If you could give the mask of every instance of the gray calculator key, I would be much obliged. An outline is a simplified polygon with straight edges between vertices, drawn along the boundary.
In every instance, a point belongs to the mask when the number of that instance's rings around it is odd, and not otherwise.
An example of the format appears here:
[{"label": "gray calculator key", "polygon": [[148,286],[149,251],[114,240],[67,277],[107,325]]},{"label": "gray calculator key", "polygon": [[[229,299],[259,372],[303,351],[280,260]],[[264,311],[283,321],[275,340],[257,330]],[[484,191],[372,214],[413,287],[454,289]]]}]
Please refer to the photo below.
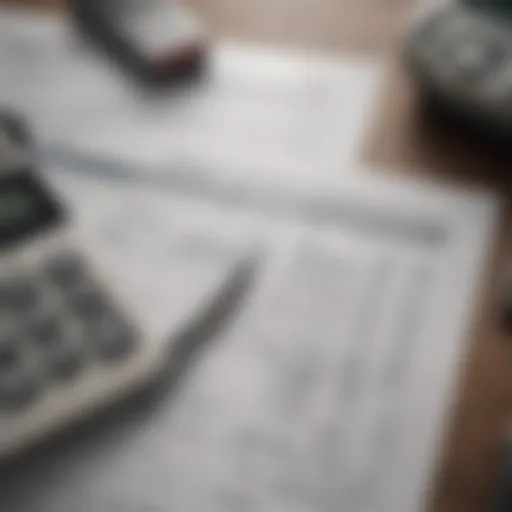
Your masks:
[{"label": "gray calculator key", "polygon": [[34,282],[28,277],[17,276],[15,277],[6,278],[0,281],[0,306],[18,310],[22,309],[25,310],[30,308],[35,305],[37,298],[37,289]]},{"label": "gray calculator key", "polygon": [[100,357],[107,360],[117,360],[129,355],[135,345],[135,334],[129,325],[121,318],[117,315],[104,315],[95,322],[91,329],[88,329],[88,333],[91,338],[91,342],[95,350]]},{"label": "gray calculator key", "polygon": [[9,371],[19,363],[20,359],[20,354],[19,349],[14,339],[9,338],[0,339],[0,375],[4,373]]},{"label": "gray calculator key", "polygon": [[32,343],[40,350],[39,356],[43,358],[46,366],[51,376],[60,379],[65,379],[73,376],[83,367],[84,359],[82,353],[70,337],[72,334],[65,329],[65,325],[57,316],[50,314],[43,314],[35,320],[30,330]]},{"label": "gray calculator key", "polygon": [[103,315],[108,308],[105,298],[102,293],[94,289],[83,289],[76,293],[70,300],[73,313],[79,318],[88,321]]},{"label": "gray calculator key", "polygon": [[63,335],[63,327],[58,318],[52,315],[41,315],[34,320],[30,329],[31,333],[31,338],[35,344],[41,347],[51,347],[59,343]]},{"label": "gray calculator key", "polygon": [[71,252],[53,257],[46,265],[45,270],[46,274],[53,283],[62,288],[67,289],[77,286],[85,279],[87,273],[84,264],[79,256]]},{"label": "gray calculator key", "polygon": [[35,379],[29,373],[24,365],[18,365],[4,372],[0,372],[0,409],[7,410],[13,410],[20,409],[29,404],[37,395],[38,390]]},{"label": "gray calculator key", "polygon": [[46,357],[48,369],[52,377],[56,378],[58,380],[66,380],[76,376],[83,367],[85,362],[84,357],[80,349],[69,344],[65,344],[51,351]]}]

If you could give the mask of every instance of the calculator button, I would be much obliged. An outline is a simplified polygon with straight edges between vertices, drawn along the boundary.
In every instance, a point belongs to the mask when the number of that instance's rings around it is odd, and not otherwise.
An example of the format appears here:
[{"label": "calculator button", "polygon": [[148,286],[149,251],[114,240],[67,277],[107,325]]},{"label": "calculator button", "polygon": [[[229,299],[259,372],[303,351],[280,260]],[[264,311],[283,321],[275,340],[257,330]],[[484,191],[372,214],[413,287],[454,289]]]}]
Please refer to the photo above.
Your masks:
[{"label": "calculator button", "polygon": [[99,356],[108,360],[114,360],[119,359],[129,354],[134,347],[135,343],[134,333],[130,327],[120,318],[116,315],[105,315],[97,320],[88,332],[91,337],[91,342]]},{"label": "calculator button", "polygon": [[71,309],[76,316],[87,321],[101,316],[107,309],[107,305],[105,299],[101,293],[93,289],[86,289],[80,291],[71,298]]},{"label": "calculator button", "polygon": [[20,354],[17,346],[15,341],[10,339],[0,340],[0,375],[4,373],[9,371],[19,363],[20,359]]},{"label": "calculator button", "polygon": [[36,345],[43,347],[50,347],[59,342],[63,334],[62,324],[53,316],[50,315],[46,316],[41,316],[34,321],[31,330],[31,338]]},{"label": "calculator button", "polygon": [[79,349],[75,347],[67,337],[67,333],[62,322],[58,318],[53,315],[43,315],[36,320],[31,328],[31,339],[34,345],[42,351],[40,354],[43,358],[50,374],[54,377],[59,378],[68,378],[74,376],[81,367],[83,362],[81,353]]},{"label": "calculator button", "polygon": [[80,371],[83,366],[85,361],[82,353],[78,348],[68,345],[62,345],[62,346],[51,351],[46,357],[49,373],[58,380],[66,380],[75,376]]},{"label": "calculator button", "polygon": [[34,379],[29,374],[21,363],[5,371],[0,371],[0,409],[9,410],[13,410],[22,408],[34,399],[37,393],[37,387]]},{"label": "calculator button", "polygon": [[79,256],[72,254],[65,254],[53,258],[46,266],[46,273],[50,280],[59,287],[67,289],[79,285],[86,275],[86,271],[83,263]]},{"label": "calculator button", "polygon": [[22,277],[14,277],[0,281],[0,302],[2,306],[10,309],[21,310],[29,309],[36,304],[37,296],[37,291],[31,279]]}]

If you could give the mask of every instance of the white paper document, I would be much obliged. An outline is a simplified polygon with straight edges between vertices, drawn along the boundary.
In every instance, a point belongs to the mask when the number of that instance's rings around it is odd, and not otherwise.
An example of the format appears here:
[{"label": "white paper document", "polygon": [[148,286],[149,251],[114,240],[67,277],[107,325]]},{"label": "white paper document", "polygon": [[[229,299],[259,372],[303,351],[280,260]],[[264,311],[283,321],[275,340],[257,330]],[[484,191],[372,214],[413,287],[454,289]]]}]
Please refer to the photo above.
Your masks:
[{"label": "white paper document", "polygon": [[0,91],[3,101],[17,108],[36,126],[39,139],[46,142],[72,144],[80,148],[129,157],[140,162],[164,165],[175,161],[234,166],[241,172],[262,168],[279,172],[283,169],[304,169],[308,172],[342,174],[355,159],[379,89],[381,66],[371,60],[348,58],[329,58],[233,42],[222,42],[212,48],[205,77],[189,87],[176,88],[167,94],[152,96],[137,88],[114,66],[87,49],[61,18],[21,15],[18,11],[0,10]]},{"label": "white paper document", "polygon": [[[497,206],[493,197],[403,184],[358,175],[341,185],[328,187],[310,182],[251,179],[208,182],[207,173],[180,188],[171,183],[108,178],[108,158],[83,156],[74,169],[70,159],[64,167],[48,168],[47,177],[75,207],[76,219],[106,259],[110,253],[124,269],[137,268],[140,249],[150,247],[146,262],[156,275],[173,271],[168,249],[185,232],[231,241],[229,245],[256,251],[259,262],[254,281],[236,316],[187,377],[178,398],[131,432],[129,424],[112,457],[98,460],[78,491],[92,510],[210,511],[279,511],[422,512],[438,461],[443,427],[453,399],[454,386],[467,343],[466,335],[495,225]],[[48,504],[48,512],[65,512],[73,497],[63,480],[57,501]],[[123,230],[129,241],[121,250],[110,233]],[[103,178],[95,177],[92,161],[107,166]],[[174,289],[177,298],[183,287]]]}]

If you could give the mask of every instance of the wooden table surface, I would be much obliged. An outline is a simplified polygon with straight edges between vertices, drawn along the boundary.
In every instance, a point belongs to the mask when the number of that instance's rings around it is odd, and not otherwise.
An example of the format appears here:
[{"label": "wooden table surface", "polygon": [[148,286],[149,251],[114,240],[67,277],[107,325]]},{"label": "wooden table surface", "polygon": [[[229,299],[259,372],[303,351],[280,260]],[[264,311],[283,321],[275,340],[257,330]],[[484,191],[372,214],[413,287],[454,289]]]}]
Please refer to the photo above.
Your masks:
[{"label": "wooden table surface", "polygon": [[[404,76],[397,58],[400,30],[412,0],[188,0],[187,4],[200,16],[215,35],[239,37],[250,40],[291,44],[383,59],[387,64],[386,83],[381,92],[373,123],[368,129],[360,157],[362,161],[397,172],[437,174],[443,179],[483,184],[502,192],[509,188],[506,170],[510,157],[497,155],[477,142],[446,130],[434,129],[421,115],[413,89]],[[512,339],[498,330],[500,278],[511,250],[510,221],[507,211],[494,262],[491,266],[482,308],[474,320],[472,335],[472,349],[460,383],[459,395],[447,432],[444,457],[430,508],[431,512],[489,512],[497,469],[500,441],[512,408]],[[15,4],[61,5],[64,0],[9,0]]]}]

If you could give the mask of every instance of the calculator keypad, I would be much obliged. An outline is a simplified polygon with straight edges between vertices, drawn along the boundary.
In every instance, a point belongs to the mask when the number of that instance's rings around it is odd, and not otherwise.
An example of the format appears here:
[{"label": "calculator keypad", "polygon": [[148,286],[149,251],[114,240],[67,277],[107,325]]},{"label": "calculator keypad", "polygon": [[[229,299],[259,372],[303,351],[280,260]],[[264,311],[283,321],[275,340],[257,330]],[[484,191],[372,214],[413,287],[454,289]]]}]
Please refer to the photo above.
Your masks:
[{"label": "calculator keypad", "polygon": [[0,332],[0,411],[6,412],[24,407],[37,397],[38,391],[51,393],[51,387],[57,385],[61,386],[86,372],[87,368],[95,364],[113,363],[130,355],[135,347],[136,334],[133,328],[112,303],[82,259],[73,252],[63,252],[43,262],[41,268],[0,279],[0,315],[5,333]]}]

